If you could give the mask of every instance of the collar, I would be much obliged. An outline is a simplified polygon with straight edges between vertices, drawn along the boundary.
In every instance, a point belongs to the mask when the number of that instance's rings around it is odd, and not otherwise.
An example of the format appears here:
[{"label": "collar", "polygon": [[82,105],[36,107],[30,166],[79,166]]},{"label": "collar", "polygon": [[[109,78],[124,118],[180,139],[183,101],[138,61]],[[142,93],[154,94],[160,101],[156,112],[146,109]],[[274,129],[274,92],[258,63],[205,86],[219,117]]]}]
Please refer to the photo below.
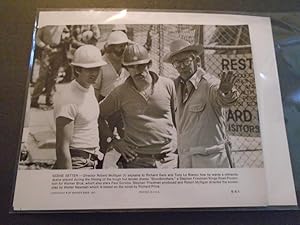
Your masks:
[{"label": "collar", "polygon": [[107,55],[107,53],[102,56],[103,60],[107,62],[107,63],[111,63],[109,57]]},{"label": "collar", "polygon": [[77,80],[75,78],[73,81],[73,85],[78,89],[83,92],[88,92],[91,87],[91,86],[88,88],[86,88],[79,84]]},{"label": "collar", "polygon": [[195,73],[186,81],[185,81],[181,78],[180,77],[180,81],[181,83],[185,83],[189,81],[191,81],[189,82],[193,85],[195,89],[197,89],[200,82],[203,76],[206,72],[201,68],[199,67]]},{"label": "collar", "polygon": [[113,64],[111,63],[113,63],[111,59],[109,58],[108,53],[107,53],[102,56],[102,57],[105,62],[107,62],[107,65],[109,65],[113,67],[114,70]]},{"label": "collar", "polygon": [[121,57],[117,60],[112,57],[110,53],[107,53],[103,55],[103,59],[108,63],[112,65],[115,64],[121,64]]}]

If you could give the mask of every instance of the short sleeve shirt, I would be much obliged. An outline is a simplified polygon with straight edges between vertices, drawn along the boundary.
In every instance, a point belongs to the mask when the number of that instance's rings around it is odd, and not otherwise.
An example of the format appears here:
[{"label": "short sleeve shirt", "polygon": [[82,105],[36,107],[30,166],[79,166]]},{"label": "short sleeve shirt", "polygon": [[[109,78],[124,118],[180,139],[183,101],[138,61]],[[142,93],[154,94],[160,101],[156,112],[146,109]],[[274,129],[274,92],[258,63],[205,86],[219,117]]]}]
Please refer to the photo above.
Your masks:
[{"label": "short sleeve shirt", "polygon": [[174,148],[174,144],[176,146],[177,139],[176,132],[172,118],[172,111],[174,107],[175,97],[175,88],[173,83],[169,78],[159,77],[155,74],[151,72],[154,82],[152,92],[148,98],[143,97],[136,89],[130,76],[126,81],[126,82],[115,89],[100,103],[100,113],[104,118],[109,116],[116,111],[120,111],[123,119],[125,132],[124,139],[125,141],[138,147],[137,152],[148,154],[156,154],[167,148]]},{"label": "short sleeve shirt", "polygon": [[74,80],[66,86],[63,91],[56,94],[54,100],[54,114],[55,118],[64,117],[74,121],[74,129],[73,134],[71,139],[70,148],[91,148],[98,147],[99,145],[98,125],[99,107],[97,100],[94,94],[94,88],[91,86],[87,89],[83,87],[75,80]]}]

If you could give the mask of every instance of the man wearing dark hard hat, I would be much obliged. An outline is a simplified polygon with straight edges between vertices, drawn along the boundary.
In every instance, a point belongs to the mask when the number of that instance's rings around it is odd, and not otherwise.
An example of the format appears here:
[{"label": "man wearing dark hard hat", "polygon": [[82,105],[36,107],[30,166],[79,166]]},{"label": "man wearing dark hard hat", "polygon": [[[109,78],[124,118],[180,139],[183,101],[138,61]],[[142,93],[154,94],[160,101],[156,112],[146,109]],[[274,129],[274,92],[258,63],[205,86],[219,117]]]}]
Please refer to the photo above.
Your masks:
[{"label": "man wearing dark hard hat", "polygon": [[175,154],[177,142],[176,131],[173,120],[174,117],[175,91],[174,83],[169,79],[164,77],[160,77],[150,70],[151,60],[147,51],[143,46],[135,43],[127,46],[123,54],[122,63],[124,67],[130,75],[125,82],[113,90],[100,104],[100,117],[105,119],[116,111],[120,111],[124,124],[124,137],[121,139],[116,139],[112,134],[111,148],[117,151],[122,155],[121,159],[124,168],[177,168],[177,154]]},{"label": "man wearing dark hard hat", "polygon": [[178,137],[179,168],[228,168],[234,166],[231,158],[230,149],[230,143],[226,134],[225,121],[225,109],[233,104],[238,99],[238,94],[234,87],[237,76],[230,72],[222,74],[220,79],[204,71],[199,65],[200,59],[199,55],[203,53],[203,47],[199,45],[192,45],[188,42],[183,40],[176,40],[170,43],[170,48],[169,53],[165,55],[164,60],[167,63],[171,63],[178,72],[180,76],[175,81],[175,85],[177,96],[177,102],[176,121]]},{"label": "man wearing dark hard hat", "polygon": [[102,58],[100,51],[95,45],[85,45],[80,47],[76,50],[71,64],[74,68],[74,73],[75,79],[65,87],[63,91],[57,93],[54,99],[54,114],[56,121],[56,155],[57,159],[54,168],[57,169],[79,169],[96,168],[97,162],[103,158],[99,149],[99,142],[98,123],[99,109],[98,102],[95,96],[93,86],[99,74],[100,67],[104,66],[106,63]]}]

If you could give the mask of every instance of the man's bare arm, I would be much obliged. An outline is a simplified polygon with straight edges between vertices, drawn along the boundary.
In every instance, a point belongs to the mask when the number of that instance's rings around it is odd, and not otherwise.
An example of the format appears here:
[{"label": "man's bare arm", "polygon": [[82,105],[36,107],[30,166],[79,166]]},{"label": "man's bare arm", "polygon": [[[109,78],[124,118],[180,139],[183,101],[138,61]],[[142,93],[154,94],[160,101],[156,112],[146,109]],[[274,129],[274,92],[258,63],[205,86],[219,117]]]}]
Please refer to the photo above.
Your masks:
[{"label": "man's bare arm", "polygon": [[74,125],[74,121],[70,119],[63,117],[58,117],[56,120],[56,155],[57,159],[54,166],[54,169],[72,169],[72,163],[70,151],[70,143],[73,133]]}]

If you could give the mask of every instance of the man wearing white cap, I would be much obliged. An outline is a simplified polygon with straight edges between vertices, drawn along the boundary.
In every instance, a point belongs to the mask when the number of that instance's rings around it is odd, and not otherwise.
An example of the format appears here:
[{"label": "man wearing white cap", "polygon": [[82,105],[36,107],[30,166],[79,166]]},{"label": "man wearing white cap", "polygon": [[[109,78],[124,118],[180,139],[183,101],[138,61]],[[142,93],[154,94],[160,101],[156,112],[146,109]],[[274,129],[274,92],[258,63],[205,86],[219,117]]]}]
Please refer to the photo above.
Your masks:
[{"label": "man wearing white cap", "polygon": [[234,166],[231,158],[230,149],[230,143],[226,134],[225,121],[225,108],[233,104],[238,99],[238,93],[234,88],[234,84],[238,76],[230,72],[222,74],[220,79],[207,73],[203,69],[198,66],[200,59],[199,55],[203,53],[203,47],[199,45],[192,45],[188,42],[183,40],[176,40],[170,43],[170,51],[164,58],[164,62],[171,63],[178,72],[180,76],[175,81],[175,85],[177,96],[176,122],[178,135],[179,168],[228,168]]},{"label": "man wearing white cap", "polygon": [[[124,32],[120,31],[114,31],[110,33],[110,34],[105,45],[105,53],[102,58],[107,62],[107,65],[101,67],[99,76],[96,81],[94,85],[96,98],[99,101],[103,100],[112,90],[121,84],[123,84],[129,75],[128,71],[123,68],[121,60],[125,48],[128,44],[128,40],[127,36]],[[120,114],[117,112],[109,117],[107,120],[109,126],[112,131],[117,131],[118,135],[122,137],[123,133],[123,125],[122,120]],[[103,124],[102,125],[100,120],[99,122],[101,149],[104,153],[108,145],[107,141],[109,134],[104,133],[102,128]]]},{"label": "man wearing white cap", "polygon": [[94,86],[97,99],[100,101],[110,93],[114,88],[118,86],[125,81],[128,76],[128,73],[122,67],[121,61],[124,50],[128,43],[128,39],[126,34],[120,31],[113,31],[108,37],[105,47],[105,55],[104,53],[103,58],[108,64],[101,68],[99,76]]},{"label": "man wearing white cap", "polygon": [[102,159],[99,149],[99,140],[98,125],[99,109],[98,102],[94,94],[94,89],[92,85],[94,84],[99,74],[100,67],[101,67],[107,63],[102,58],[100,51],[96,46],[90,45],[86,45],[80,47],[76,50],[71,64],[74,68],[74,75],[76,78],[64,88],[65,89],[56,95],[54,101],[54,114],[56,121],[56,162],[54,166],[55,169],[67,169],[96,168],[97,162]]}]

